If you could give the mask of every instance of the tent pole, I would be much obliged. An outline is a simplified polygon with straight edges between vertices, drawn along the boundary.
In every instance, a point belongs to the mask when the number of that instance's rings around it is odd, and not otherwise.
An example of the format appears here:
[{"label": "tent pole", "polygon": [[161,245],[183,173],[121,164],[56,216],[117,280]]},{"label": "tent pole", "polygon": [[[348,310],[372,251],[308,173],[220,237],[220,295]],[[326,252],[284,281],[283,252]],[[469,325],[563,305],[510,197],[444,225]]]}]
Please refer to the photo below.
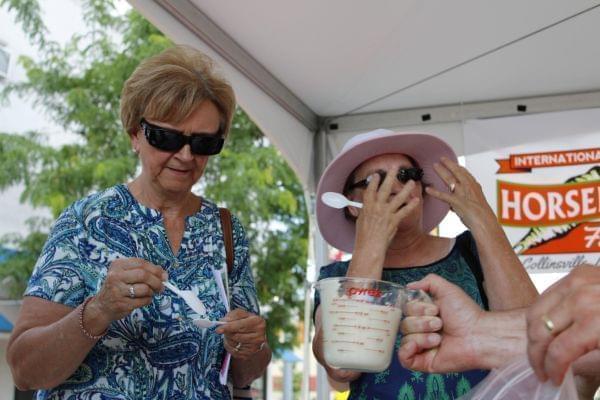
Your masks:
[{"label": "tent pole", "polygon": [[[317,183],[328,162],[328,145],[327,136],[328,132],[327,127],[328,125],[326,121],[322,121],[320,129],[315,133],[313,151],[314,156],[313,161],[313,179],[314,185],[312,189],[311,202],[311,212],[310,214],[312,243],[314,251],[314,274],[313,281],[317,280],[319,273],[319,268],[329,262],[328,250],[328,246],[318,230],[316,219],[316,201],[318,201],[315,197]],[[318,364],[316,374],[316,383],[317,393],[316,400],[329,400],[330,389],[325,369]]]}]

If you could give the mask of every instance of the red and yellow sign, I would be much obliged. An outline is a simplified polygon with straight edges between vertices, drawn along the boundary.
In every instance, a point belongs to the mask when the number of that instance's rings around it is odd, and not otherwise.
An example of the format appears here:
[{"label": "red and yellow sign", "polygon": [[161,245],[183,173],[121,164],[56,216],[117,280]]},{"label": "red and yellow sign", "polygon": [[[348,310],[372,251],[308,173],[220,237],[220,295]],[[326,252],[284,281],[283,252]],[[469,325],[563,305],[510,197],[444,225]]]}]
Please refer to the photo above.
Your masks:
[{"label": "red and yellow sign", "polygon": [[[530,228],[513,246],[516,252],[521,255],[559,254],[570,253],[600,253],[600,224],[593,220],[600,220],[600,166],[595,166],[578,175],[572,176],[563,182],[549,185],[538,185],[497,180],[497,218],[503,226],[518,228]],[[563,167],[567,166],[600,162],[600,148],[579,150],[515,154],[504,160],[497,160],[501,166],[497,173],[531,172],[531,168]]]},{"label": "red and yellow sign", "polygon": [[513,173],[519,173],[530,172],[532,168],[538,168],[557,167],[586,164],[600,163],[600,148],[592,148],[588,149],[584,149],[565,151],[542,152],[534,153],[526,153],[510,155],[509,159],[497,159],[496,161],[500,167],[497,172],[498,174]]},{"label": "red and yellow sign", "polygon": [[530,185],[512,182],[499,181],[497,189],[498,196],[497,203],[498,208],[497,213],[501,225],[526,227],[541,226],[551,226],[577,222],[582,222],[600,218],[600,180],[596,181],[547,185]]}]

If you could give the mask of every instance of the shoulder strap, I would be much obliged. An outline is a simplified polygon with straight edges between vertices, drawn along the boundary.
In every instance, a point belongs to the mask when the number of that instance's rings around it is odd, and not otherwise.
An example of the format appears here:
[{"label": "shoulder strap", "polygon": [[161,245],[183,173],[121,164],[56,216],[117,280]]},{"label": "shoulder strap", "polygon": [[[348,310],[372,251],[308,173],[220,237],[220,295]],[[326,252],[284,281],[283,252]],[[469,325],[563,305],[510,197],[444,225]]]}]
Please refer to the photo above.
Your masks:
[{"label": "shoulder strap", "polygon": [[226,252],[226,260],[228,273],[232,272],[234,260],[233,241],[233,236],[231,219],[231,215],[230,211],[226,208],[219,208],[219,212],[220,216]]},{"label": "shoulder strap", "polygon": [[456,243],[461,255],[468,265],[476,280],[478,289],[485,309],[489,311],[489,304],[487,296],[483,286],[484,277],[480,262],[477,256],[474,252],[475,243],[472,243],[473,239],[470,233],[464,233],[456,237]]}]

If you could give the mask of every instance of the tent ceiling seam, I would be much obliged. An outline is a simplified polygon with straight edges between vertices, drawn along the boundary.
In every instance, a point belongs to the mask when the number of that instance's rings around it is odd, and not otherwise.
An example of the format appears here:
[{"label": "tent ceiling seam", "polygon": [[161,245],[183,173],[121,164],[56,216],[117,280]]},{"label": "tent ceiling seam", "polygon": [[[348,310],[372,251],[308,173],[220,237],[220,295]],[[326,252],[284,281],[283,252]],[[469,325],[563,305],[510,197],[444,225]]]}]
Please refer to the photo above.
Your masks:
[{"label": "tent ceiling seam", "polygon": [[[311,131],[315,132],[318,128],[319,116],[261,64],[196,6],[188,1],[184,2],[168,0],[156,0],[156,3],[186,27],[201,40],[229,63],[233,67],[257,86],[268,96]],[[204,29],[199,28],[196,22],[203,20]]]},{"label": "tent ceiling seam", "polygon": [[491,49],[473,57],[421,79],[415,82],[365,103],[346,112],[339,114],[331,118],[337,118],[347,116],[355,112],[385,99],[414,87],[468,64],[513,45],[528,38],[538,34],[591,11],[599,7],[600,7],[600,3],[596,4],[576,13],[561,19],[527,34]]}]

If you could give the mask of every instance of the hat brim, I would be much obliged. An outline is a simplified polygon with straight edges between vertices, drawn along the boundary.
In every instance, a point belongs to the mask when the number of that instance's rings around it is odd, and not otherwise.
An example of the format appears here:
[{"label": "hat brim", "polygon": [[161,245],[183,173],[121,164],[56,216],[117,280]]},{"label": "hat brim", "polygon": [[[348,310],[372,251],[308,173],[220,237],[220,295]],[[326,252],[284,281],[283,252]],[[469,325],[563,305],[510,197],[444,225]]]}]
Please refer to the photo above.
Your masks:
[{"label": "hat brim", "polygon": [[[347,150],[343,150],[328,166],[321,177],[317,190],[316,208],[317,224],[324,239],[333,246],[345,252],[351,253],[354,247],[355,223],[347,219],[343,209],[336,209],[325,205],[322,201],[321,197],[324,192],[342,192],[347,178],[361,163],[376,156],[386,154],[405,154],[415,159],[424,172],[424,182],[440,191],[448,192],[448,188],[444,181],[439,177],[433,168],[433,164],[440,161],[441,156],[457,162],[457,158],[452,148],[439,138],[428,134],[395,132],[382,135],[355,144]],[[448,204],[430,196],[425,196],[423,204],[423,230],[428,233],[441,222],[450,209]]]}]

